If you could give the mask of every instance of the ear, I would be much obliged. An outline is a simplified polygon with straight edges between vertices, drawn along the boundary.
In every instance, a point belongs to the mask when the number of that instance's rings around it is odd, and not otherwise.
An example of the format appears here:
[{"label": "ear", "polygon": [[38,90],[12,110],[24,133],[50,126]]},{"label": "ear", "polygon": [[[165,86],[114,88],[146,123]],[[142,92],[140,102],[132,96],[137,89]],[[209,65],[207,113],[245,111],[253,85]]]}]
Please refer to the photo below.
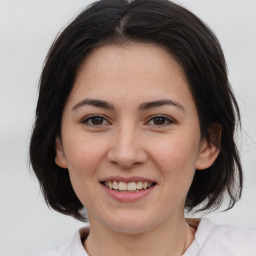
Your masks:
[{"label": "ear", "polygon": [[55,161],[56,165],[57,165],[62,168],[67,168],[67,164],[63,148],[62,142],[59,136],[57,136],[55,142],[55,146],[56,154]]},{"label": "ear", "polygon": [[218,156],[220,149],[221,137],[221,133],[222,129],[220,124],[213,124],[208,130],[208,131],[210,139],[208,142],[205,137],[201,143],[200,149],[197,160],[196,165],[196,169],[201,170],[209,168],[214,162]]}]

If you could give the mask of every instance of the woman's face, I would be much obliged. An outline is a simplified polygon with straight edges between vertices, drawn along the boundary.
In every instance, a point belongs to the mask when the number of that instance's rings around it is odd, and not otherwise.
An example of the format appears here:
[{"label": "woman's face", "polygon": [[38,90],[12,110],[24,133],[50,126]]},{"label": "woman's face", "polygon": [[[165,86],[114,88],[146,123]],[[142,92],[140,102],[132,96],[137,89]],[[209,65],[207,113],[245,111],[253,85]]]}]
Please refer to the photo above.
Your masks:
[{"label": "woman's face", "polygon": [[127,45],[109,45],[96,49],[87,57],[78,74],[72,91],[64,108],[62,120],[61,139],[56,138],[56,163],[63,168],[68,168],[72,185],[76,194],[87,210],[90,222],[118,231],[132,233],[142,232],[178,218],[183,218],[185,199],[196,169],[203,169],[209,167],[215,159],[210,157],[211,147],[201,137],[197,110],[182,69],[170,54],[159,47],[148,44],[135,43]]}]

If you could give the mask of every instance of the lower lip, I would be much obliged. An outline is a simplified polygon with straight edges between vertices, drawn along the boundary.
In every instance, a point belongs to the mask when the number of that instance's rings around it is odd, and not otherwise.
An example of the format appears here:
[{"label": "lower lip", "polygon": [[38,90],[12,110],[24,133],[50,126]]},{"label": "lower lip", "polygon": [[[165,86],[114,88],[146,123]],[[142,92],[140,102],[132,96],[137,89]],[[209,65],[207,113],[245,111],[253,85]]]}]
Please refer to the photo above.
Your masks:
[{"label": "lower lip", "polygon": [[149,188],[145,190],[143,190],[136,192],[119,192],[111,189],[102,184],[101,185],[107,194],[108,195],[118,201],[123,202],[133,202],[141,199],[149,195],[155,187],[155,185],[154,185]]}]

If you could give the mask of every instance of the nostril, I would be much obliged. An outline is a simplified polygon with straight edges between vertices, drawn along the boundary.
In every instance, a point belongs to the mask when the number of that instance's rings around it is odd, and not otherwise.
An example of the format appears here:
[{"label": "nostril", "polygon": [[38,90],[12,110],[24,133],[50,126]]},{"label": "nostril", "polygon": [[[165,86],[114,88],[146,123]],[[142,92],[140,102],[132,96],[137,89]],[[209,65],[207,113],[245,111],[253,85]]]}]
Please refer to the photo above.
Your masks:
[{"label": "nostril", "polygon": [[110,149],[107,155],[108,160],[113,164],[118,165],[122,168],[125,169],[131,168],[132,166],[141,164],[146,162],[147,158],[147,155],[145,151],[139,148],[133,147],[117,147],[119,148],[111,149]]},{"label": "nostril", "polygon": [[127,152],[118,150],[114,150],[111,152],[109,152],[108,156],[108,160],[112,163],[116,164],[122,167],[123,168],[129,168],[133,165],[139,162],[136,156],[136,152]]}]

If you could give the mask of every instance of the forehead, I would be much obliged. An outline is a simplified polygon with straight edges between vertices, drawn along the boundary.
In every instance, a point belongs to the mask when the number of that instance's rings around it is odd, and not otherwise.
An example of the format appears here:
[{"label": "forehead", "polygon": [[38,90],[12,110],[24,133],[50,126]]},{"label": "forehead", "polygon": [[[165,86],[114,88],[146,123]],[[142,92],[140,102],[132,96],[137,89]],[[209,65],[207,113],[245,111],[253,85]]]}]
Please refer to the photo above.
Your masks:
[{"label": "forehead", "polygon": [[162,47],[154,44],[147,43],[129,42],[130,43],[116,44],[110,44],[102,46],[93,50],[86,58],[80,68],[77,76],[78,78],[82,76],[81,72],[88,75],[88,73],[97,71],[101,70],[102,72],[107,71],[115,71],[117,76],[121,74],[120,73],[124,68],[127,74],[131,72],[135,73],[139,72],[150,73],[154,70],[154,74],[160,73],[159,71],[165,72],[165,71],[169,72],[170,68],[174,71],[184,79],[186,80],[182,67],[178,63],[173,56]]},{"label": "forehead", "polygon": [[120,45],[114,44],[106,45],[93,50],[84,61],[80,68],[75,81],[73,89],[70,96],[71,99],[91,96],[101,98],[108,98],[111,102],[121,98],[122,100],[144,98],[146,102],[168,96],[174,96],[178,100],[184,94],[191,94],[182,68],[174,58],[164,49],[158,46],[152,44],[136,43],[129,43]]}]

